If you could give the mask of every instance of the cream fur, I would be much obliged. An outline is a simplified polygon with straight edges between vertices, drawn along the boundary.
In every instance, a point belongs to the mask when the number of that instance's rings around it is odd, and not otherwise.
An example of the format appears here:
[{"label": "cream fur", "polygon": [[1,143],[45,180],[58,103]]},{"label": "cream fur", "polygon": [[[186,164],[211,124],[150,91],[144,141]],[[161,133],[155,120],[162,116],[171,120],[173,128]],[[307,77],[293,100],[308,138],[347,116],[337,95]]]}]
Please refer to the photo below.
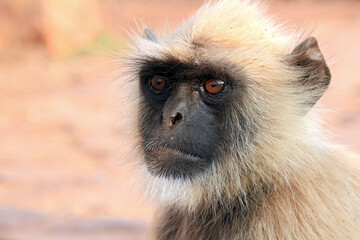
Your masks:
[{"label": "cream fur", "polygon": [[[312,93],[303,92],[290,86],[289,81],[299,78],[300,73],[288,66],[284,61],[284,57],[290,53],[299,42],[299,34],[286,32],[265,15],[263,6],[254,1],[222,0],[208,2],[192,17],[174,31],[155,41],[149,41],[141,35],[134,35],[130,44],[131,48],[125,58],[130,70],[129,78],[137,80],[137,61],[150,57],[165,59],[171,56],[183,62],[211,62],[220,63],[225,60],[244,68],[249,79],[248,86],[248,95],[245,100],[247,108],[236,106],[234,112],[225,113],[236,122],[236,111],[241,112],[247,117],[246,121],[261,130],[254,140],[242,135],[241,125],[229,133],[229,138],[234,139],[227,147],[232,150],[222,154],[224,160],[221,165],[213,166],[209,172],[192,180],[176,180],[156,177],[149,174],[144,164],[140,162],[141,177],[149,197],[160,209],[170,205],[191,212],[196,212],[200,204],[211,205],[220,199],[225,209],[235,198],[239,198],[245,208],[251,200],[250,190],[264,185],[273,187],[271,192],[257,208],[257,213],[250,223],[250,232],[254,239],[360,239],[360,173],[358,160],[352,160],[342,151],[323,140],[316,111],[312,110],[304,117],[299,115],[304,110],[299,103],[302,98],[310,98]],[[248,145],[246,151],[241,151],[239,138]],[[239,231],[234,235],[234,239],[241,239],[245,236]]]}]

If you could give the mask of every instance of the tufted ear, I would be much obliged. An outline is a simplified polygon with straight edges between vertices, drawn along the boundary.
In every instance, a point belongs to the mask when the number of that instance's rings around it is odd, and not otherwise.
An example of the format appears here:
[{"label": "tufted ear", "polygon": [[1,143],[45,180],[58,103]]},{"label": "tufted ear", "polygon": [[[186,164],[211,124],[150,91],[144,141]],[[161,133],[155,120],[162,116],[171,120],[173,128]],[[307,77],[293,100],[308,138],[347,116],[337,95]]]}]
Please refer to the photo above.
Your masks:
[{"label": "tufted ear", "polygon": [[157,42],[157,37],[149,28],[145,28],[144,31],[144,38],[151,41]]},{"label": "tufted ear", "polygon": [[303,73],[301,77],[297,81],[296,85],[300,86],[305,92],[304,97],[304,104],[307,110],[305,113],[312,108],[313,105],[317,102],[327,89],[330,82],[331,76],[329,69],[321,52],[318,45],[317,40],[313,37],[309,37],[295,48],[289,56],[290,64],[296,67],[299,71]]}]

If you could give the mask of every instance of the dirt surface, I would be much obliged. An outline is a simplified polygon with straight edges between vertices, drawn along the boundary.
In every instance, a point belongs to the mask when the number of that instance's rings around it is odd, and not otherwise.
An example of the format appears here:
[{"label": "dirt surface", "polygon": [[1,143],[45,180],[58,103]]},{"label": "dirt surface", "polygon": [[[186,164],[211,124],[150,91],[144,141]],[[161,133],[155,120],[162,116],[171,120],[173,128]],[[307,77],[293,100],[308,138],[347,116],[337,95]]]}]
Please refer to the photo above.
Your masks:
[{"label": "dirt surface", "polygon": [[[130,143],[131,139],[118,124],[125,121],[123,107],[127,104],[122,100],[122,94],[112,80],[122,71],[117,69],[116,56],[110,54],[64,59],[51,59],[42,48],[6,50],[0,57],[0,239],[146,239],[153,210],[142,200],[140,192],[136,191],[131,183],[134,178],[133,168],[125,162],[137,161],[131,155]],[[276,1],[270,2],[270,12],[281,21],[287,21],[286,25],[314,30],[312,35],[316,36],[327,59],[333,76],[331,87],[321,100],[320,106],[330,110],[324,113],[325,128],[333,133],[330,137],[334,142],[348,145],[350,149],[360,152],[360,57],[360,2],[352,1]],[[103,2],[107,25],[110,30],[122,34],[125,28],[135,28],[133,18],[145,22],[156,29],[166,29],[163,23],[167,21],[171,27],[192,13],[201,5],[201,1],[148,1],[118,1],[108,0]]]}]

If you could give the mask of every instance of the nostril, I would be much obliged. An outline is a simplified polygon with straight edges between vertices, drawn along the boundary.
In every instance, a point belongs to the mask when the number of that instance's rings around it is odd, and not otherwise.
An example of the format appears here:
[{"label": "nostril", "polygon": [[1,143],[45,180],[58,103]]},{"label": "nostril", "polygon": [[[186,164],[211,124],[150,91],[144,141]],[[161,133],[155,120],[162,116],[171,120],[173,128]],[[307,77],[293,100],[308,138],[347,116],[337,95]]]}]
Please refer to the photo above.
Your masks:
[{"label": "nostril", "polygon": [[170,117],[170,121],[169,123],[170,127],[174,126],[175,125],[181,121],[183,117],[181,113],[177,112],[177,113]]}]

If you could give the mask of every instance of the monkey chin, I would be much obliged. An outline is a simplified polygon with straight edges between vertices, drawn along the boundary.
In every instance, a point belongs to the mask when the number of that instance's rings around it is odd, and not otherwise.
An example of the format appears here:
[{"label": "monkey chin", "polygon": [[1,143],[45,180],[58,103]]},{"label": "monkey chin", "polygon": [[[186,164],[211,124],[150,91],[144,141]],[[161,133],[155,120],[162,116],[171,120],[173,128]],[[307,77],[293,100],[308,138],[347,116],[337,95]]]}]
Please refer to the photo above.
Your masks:
[{"label": "monkey chin", "polygon": [[155,176],[168,178],[179,179],[191,179],[205,172],[211,164],[200,156],[190,153],[185,152],[181,150],[168,148],[159,148],[145,151],[145,162],[148,170],[151,174]]}]

